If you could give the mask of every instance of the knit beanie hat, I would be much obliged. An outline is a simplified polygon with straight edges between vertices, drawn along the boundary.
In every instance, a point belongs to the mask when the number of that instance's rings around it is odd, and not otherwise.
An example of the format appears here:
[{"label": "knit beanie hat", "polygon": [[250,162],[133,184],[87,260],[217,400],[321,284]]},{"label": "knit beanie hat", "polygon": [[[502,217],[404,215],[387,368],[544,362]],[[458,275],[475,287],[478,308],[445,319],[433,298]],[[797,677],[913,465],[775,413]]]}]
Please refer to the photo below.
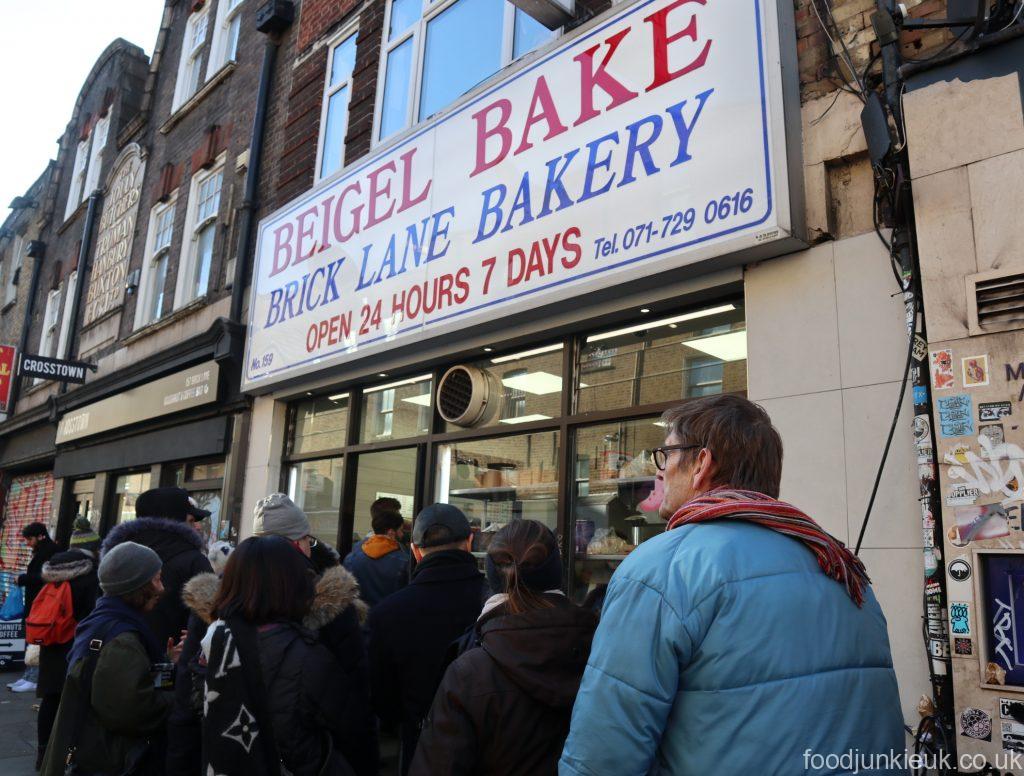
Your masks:
[{"label": "knit beanie hat", "polygon": [[82,516],[77,516],[73,524],[73,531],[70,541],[70,546],[75,548],[84,549],[92,549],[99,544],[99,537],[92,528],[91,524],[87,518]]},{"label": "knit beanie hat", "polygon": [[150,548],[137,543],[128,541],[118,545],[106,552],[99,565],[98,574],[100,587],[106,595],[118,596],[130,593],[142,587],[153,579],[163,566],[160,557]]},{"label": "knit beanie hat", "polygon": [[258,501],[254,510],[253,534],[257,536],[266,535],[275,535],[296,541],[310,534],[312,530],[307,515],[284,493],[273,493]]}]

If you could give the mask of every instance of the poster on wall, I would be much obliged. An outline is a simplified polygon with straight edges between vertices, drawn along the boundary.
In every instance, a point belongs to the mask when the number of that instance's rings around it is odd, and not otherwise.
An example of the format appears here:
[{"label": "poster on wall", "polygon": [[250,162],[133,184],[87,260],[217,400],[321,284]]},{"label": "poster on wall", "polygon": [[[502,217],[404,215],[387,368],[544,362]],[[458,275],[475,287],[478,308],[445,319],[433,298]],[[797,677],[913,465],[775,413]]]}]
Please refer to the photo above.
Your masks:
[{"label": "poster on wall", "polygon": [[17,352],[15,347],[6,345],[0,345],[0,414],[5,414],[9,412],[9,404],[16,357]]},{"label": "poster on wall", "polygon": [[445,335],[506,315],[511,322],[526,311],[692,264],[717,269],[716,258],[775,243],[779,253],[792,232],[776,0],[746,0],[733,4],[701,4],[676,0],[640,0],[568,36],[500,80],[484,84],[460,102],[292,201],[259,224],[242,389],[253,390],[387,349]]}]

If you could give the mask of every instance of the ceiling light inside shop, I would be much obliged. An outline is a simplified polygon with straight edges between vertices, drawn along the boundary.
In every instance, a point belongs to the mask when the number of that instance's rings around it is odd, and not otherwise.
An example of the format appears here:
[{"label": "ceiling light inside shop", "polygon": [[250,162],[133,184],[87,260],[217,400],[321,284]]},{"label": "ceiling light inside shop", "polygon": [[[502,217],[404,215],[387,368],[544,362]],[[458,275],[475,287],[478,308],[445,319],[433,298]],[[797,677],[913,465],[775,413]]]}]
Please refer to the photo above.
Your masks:
[{"label": "ceiling light inside shop", "polygon": [[491,364],[498,364],[518,360],[535,355],[561,350],[563,346],[560,342],[557,344],[547,346],[509,355],[491,359]]},{"label": "ceiling light inside shop", "polygon": [[532,414],[518,417],[502,419],[500,422],[508,424],[518,424],[551,419],[551,417],[543,414]]},{"label": "ceiling light inside shop", "polygon": [[626,334],[653,329],[658,327],[732,311],[736,309],[733,304],[725,305],[654,321],[642,323],[613,331],[589,336],[586,341],[590,343],[614,338]]},{"label": "ceiling light inside shop", "polygon": [[543,371],[529,373],[503,378],[502,382],[506,387],[536,395],[543,395],[560,392],[562,388],[562,381],[559,376]]},{"label": "ceiling light inside shop", "polygon": [[364,389],[364,394],[372,393],[395,388],[402,386],[411,385],[427,381],[432,379],[432,374],[427,374],[420,376],[368,388]]},{"label": "ceiling light inside shop", "polygon": [[403,398],[402,401],[425,407],[429,407],[431,403],[431,393],[416,396]]},{"label": "ceiling light inside shop", "polygon": [[738,331],[725,334],[685,341],[681,343],[687,347],[695,349],[726,362],[747,359],[747,344],[745,331]]},{"label": "ceiling light inside shop", "polygon": [[484,351],[489,353],[493,351],[493,348],[489,347],[484,347],[483,349]]},{"label": "ceiling light inside shop", "polygon": [[329,396],[328,399],[333,402],[339,402],[337,401],[347,400],[349,397],[349,393],[340,393],[342,394],[337,394]]},{"label": "ceiling light inside shop", "polygon": [[640,308],[640,313],[645,314],[649,313],[651,309],[647,308]]}]

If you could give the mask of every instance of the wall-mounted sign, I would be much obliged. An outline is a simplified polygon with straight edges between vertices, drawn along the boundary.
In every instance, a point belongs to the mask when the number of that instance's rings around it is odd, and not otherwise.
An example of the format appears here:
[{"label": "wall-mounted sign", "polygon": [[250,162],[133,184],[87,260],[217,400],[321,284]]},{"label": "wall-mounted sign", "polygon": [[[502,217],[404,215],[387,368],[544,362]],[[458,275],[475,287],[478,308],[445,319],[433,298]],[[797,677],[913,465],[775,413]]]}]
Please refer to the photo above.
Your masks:
[{"label": "wall-mounted sign", "polygon": [[121,305],[124,297],[125,278],[130,258],[136,223],[138,206],[145,167],[145,162],[137,144],[131,144],[124,149],[118,158],[110,175],[98,231],[85,305],[83,325],[87,326]]},{"label": "wall-mounted sign", "polygon": [[209,361],[197,366],[133,388],[114,396],[77,409],[64,415],[58,425],[55,443],[59,444],[216,401],[219,378],[219,367],[215,361]]},{"label": "wall-mounted sign", "polygon": [[73,361],[23,354],[19,365],[18,374],[24,377],[34,377],[46,380],[54,380],[69,383],[84,384],[86,380],[86,371],[97,371],[97,366],[90,363]]},{"label": "wall-mounted sign", "polygon": [[448,111],[265,218],[259,226],[243,387],[250,390],[389,348],[439,336],[502,316],[512,322],[525,311],[677,268],[708,260],[789,237],[791,228],[776,0],[701,3],[694,0],[640,0],[568,38],[495,84],[485,86]]},{"label": "wall-mounted sign", "polygon": [[17,351],[15,347],[3,345],[0,348],[0,413],[8,413],[10,397]]}]

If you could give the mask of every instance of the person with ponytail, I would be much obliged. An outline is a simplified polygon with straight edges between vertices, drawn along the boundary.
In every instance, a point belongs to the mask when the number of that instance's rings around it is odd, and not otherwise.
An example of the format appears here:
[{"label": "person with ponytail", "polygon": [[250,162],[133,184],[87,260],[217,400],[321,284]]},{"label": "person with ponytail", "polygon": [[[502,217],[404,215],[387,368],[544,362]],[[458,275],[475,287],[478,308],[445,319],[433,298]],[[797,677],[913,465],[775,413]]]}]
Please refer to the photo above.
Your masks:
[{"label": "person with ponytail", "polygon": [[423,726],[409,776],[476,774],[502,776],[554,774],[568,732],[571,713],[597,625],[597,615],[570,603],[561,591],[562,566],[556,537],[542,522],[516,519],[494,534],[486,556],[487,579],[494,594],[486,602],[462,654],[448,666]]}]

